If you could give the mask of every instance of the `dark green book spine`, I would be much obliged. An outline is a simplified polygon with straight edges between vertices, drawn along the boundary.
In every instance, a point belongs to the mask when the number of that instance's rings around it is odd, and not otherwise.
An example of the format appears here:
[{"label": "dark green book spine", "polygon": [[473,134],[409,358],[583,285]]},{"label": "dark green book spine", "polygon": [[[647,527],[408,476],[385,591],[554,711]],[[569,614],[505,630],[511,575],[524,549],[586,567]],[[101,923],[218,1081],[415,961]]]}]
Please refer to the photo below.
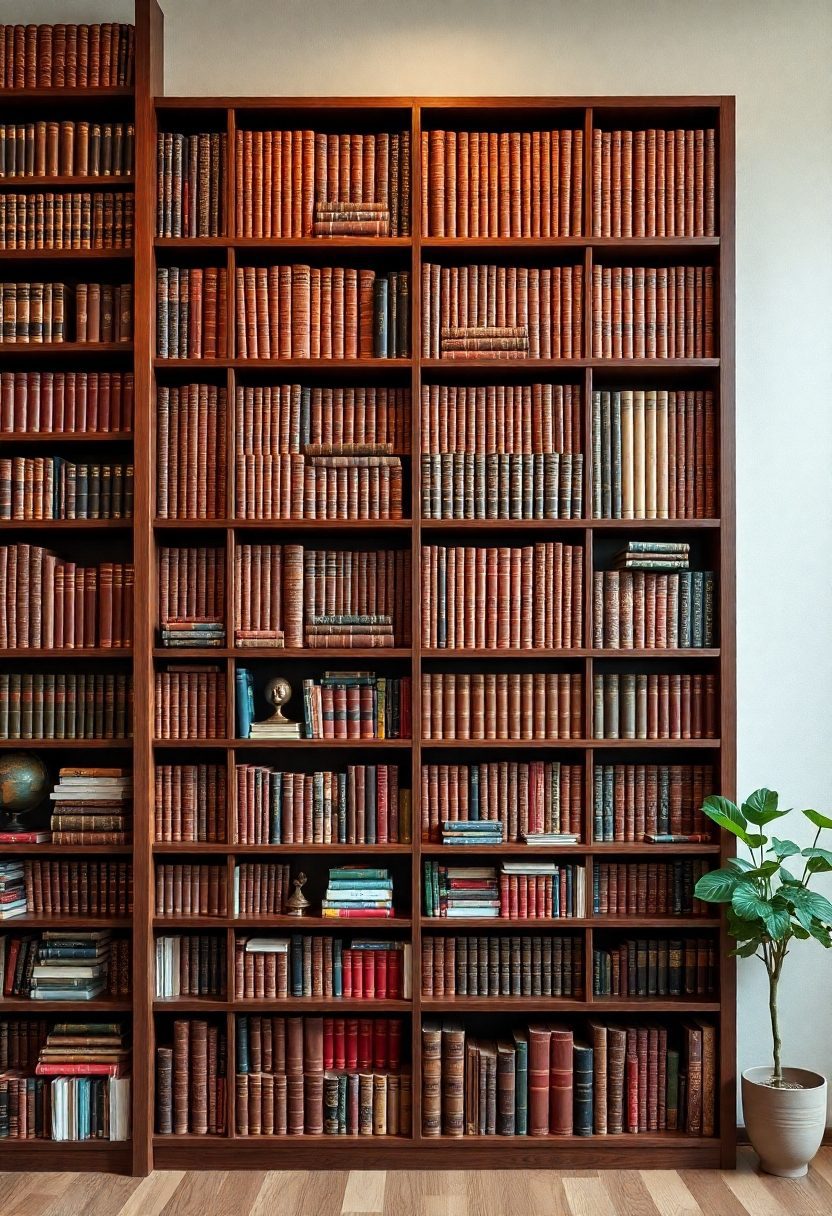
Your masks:
[{"label": "dark green book spine", "polygon": [[573,1046],[573,1126],[575,1135],[588,1136],[593,1133],[593,1072],[594,1054],[591,1046],[576,1042]]},{"label": "dark green book spine", "polygon": [[387,279],[381,276],[377,276],[374,281],[374,358],[388,358],[388,286]]}]

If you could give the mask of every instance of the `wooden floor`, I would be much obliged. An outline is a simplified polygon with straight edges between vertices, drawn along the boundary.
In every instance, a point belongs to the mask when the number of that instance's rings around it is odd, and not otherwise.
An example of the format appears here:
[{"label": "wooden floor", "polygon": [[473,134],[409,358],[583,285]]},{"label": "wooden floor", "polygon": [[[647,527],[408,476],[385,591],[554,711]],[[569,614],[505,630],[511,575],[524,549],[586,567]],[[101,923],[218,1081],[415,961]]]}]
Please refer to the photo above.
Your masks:
[{"label": "wooden floor", "polygon": [[7,1216],[386,1216],[829,1216],[832,1211],[832,1147],[822,1149],[806,1179],[785,1181],[756,1173],[754,1154],[741,1149],[737,1172],[695,1171],[466,1171],[376,1172],[158,1172],[143,1180],[96,1174],[0,1174],[0,1211]]}]

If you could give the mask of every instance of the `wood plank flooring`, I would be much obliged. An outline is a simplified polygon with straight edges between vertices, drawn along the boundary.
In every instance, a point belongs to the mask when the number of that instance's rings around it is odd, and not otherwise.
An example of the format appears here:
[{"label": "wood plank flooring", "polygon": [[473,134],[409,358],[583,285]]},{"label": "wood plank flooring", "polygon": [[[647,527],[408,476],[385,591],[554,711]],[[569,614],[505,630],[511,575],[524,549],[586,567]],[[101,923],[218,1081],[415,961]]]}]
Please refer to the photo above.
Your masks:
[{"label": "wood plank flooring", "polygon": [[785,1181],[757,1173],[754,1153],[741,1148],[737,1171],[489,1171],[179,1172],[156,1172],[145,1180],[93,1174],[0,1174],[0,1211],[11,1216],[829,1216],[832,1211],[832,1146],[820,1151],[806,1179]]}]

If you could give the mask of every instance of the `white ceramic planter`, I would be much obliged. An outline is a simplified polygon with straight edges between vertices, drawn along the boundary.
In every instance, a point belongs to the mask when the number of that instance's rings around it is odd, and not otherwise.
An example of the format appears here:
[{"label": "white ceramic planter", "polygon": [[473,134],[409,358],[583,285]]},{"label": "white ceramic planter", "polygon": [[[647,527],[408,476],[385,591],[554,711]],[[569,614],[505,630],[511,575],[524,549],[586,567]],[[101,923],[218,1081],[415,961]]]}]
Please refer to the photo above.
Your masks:
[{"label": "white ceramic planter", "polygon": [[771,1065],[749,1069],[743,1072],[741,1082],[744,1122],[751,1143],[760,1158],[761,1167],[766,1173],[786,1177],[799,1177],[806,1174],[808,1165],[819,1149],[825,1128],[827,1103],[827,1081],[821,1074],[798,1068],[783,1068],[784,1081],[802,1084],[802,1089],[776,1089],[764,1083],[771,1077]]}]

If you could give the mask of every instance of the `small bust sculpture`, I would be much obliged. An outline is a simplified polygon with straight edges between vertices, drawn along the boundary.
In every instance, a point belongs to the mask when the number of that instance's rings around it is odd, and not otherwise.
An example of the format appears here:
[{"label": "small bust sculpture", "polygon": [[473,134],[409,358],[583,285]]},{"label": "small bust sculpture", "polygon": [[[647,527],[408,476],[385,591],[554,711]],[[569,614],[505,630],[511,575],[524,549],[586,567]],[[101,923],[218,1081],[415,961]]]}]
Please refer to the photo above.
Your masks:
[{"label": "small bust sculpture", "polygon": [[277,676],[268,681],[265,688],[265,697],[274,708],[274,713],[265,721],[271,724],[293,725],[285,716],[282,711],[282,707],[290,700],[292,693],[291,685],[283,676]]},{"label": "small bust sculpture", "polygon": [[295,916],[299,917],[305,915],[310,905],[309,902],[302,893],[302,888],[307,881],[307,877],[302,871],[293,879],[294,891],[289,897],[286,902],[287,914],[291,916]]}]

